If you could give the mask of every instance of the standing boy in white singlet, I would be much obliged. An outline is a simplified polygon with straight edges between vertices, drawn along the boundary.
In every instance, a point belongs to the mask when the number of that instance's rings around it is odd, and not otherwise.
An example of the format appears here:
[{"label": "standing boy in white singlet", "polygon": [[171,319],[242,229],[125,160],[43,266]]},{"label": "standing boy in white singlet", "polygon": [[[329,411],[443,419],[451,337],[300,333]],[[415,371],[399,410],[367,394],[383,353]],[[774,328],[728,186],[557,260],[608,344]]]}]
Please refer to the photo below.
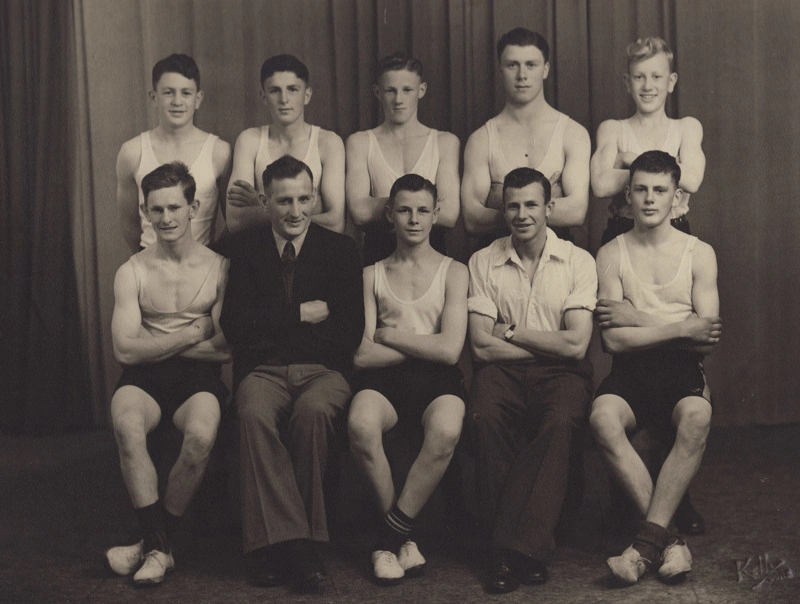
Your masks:
[{"label": "standing boy in white singlet", "polygon": [[628,184],[630,163],[642,153],[649,150],[662,150],[677,158],[681,171],[681,198],[669,214],[673,226],[686,233],[690,232],[687,218],[689,194],[697,191],[702,183],[706,163],[702,148],[703,129],[699,121],[691,116],[672,120],[666,115],[665,106],[669,94],[673,92],[678,76],[673,70],[673,54],[663,39],[646,37],[631,44],[627,47],[628,73],[623,76],[626,86],[636,105],[636,114],[625,120],[607,120],[600,124],[597,133],[597,148],[591,160],[591,182],[594,195],[599,198],[612,198],[609,209],[612,214],[602,238],[601,246],[633,227],[632,210],[625,197],[625,188]]},{"label": "standing boy in white singlet", "polygon": [[[608,566],[615,577],[624,584],[633,584],[649,569],[656,569],[666,582],[683,578],[691,569],[692,558],[684,541],[670,532],[670,524],[683,495],[699,467],[706,443],[712,412],[701,361],[719,341],[721,333],[716,259],[712,247],[670,225],[671,212],[681,201],[681,171],[674,157],[663,151],[647,151],[632,162],[627,197],[635,227],[602,247],[598,253],[599,299],[595,311],[605,347],[613,356],[612,371],[597,390],[590,418],[591,427],[614,480],[627,492],[644,518],[632,545],[620,555],[608,559]],[[673,446],[654,483],[649,472],[625,434],[639,425]]]},{"label": "standing boy in white singlet", "polygon": [[242,132],[236,140],[233,166],[227,198],[227,227],[232,233],[269,224],[269,218],[257,198],[266,196],[261,179],[267,165],[286,154],[304,162],[311,169],[316,200],[311,221],[336,232],[343,232],[345,224],[344,177],[344,146],[340,137],[335,133],[307,123],[304,118],[305,106],[310,102],[312,94],[308,68],[296,56],[284,54],[271,57],[262,64],[261,75],[262,100],[269,110],[271,123],[265,126],[250,128]]},{"label": "standing boy in white singlet", "polygon": [[[169,541],[204,475],[228,391],[220,379],[220,363],[230,361],[229,348],[218,324],[227,278],[227,261],[194,239],[190,226],[199,209],[195,194],[195,183],[186,165],[176,162],[161,166],[143,178],[144,205],[142,209],[157,236],[155,244],[134,255],[117,271],[114,286],[115,304],[112,321],[112,334],[115,356],[124,368],[111,402],[111,417],[119,452],[122,475],[142,530],[142,540],[133,545],[110,548],[106,553],[107,565],[117,574],[126,575],[135,572],[134,582],[139,585],[159,584],[175,565]],[[163,421],[172,421],[184,436],[180,454],[169,475],[163,502],[159,500],[157,473],[147,450],[146,436]]]},{"label": "standing boy in white singlet", "polygon": [[[354,356],[354,365],[362,371],[355,378],[357,392],[350,407],[348,430],[352,454],[373,488],[379,513],[385,518],[372,557],[374,577],[379,583],[390,584],[421,572],[426,562],[410,535],[416,518],[446,471],[460,436],[464,414],[464,395],[463,376],[456,365],[465,341],[467,321],[468,272],[466,266],[436,251],[430,244],[430,232],[439,215],[436,187],[428,180],[416,174],[407,174],[398,179],[392,187],[385,211],[396,238],[396,249],[389,257],[364,269],[365,332],[361,343]],[[421,426],[424,430],[424,441],[400,495],[396,496],[389,464],[383,449],[382,435],[399,424],[407,429]]]},{"label": "standing boy in white singlet", "polygon": [[389,256],[395,248],[395,239],[384,211],[392,185],[400,176],[410,173],[419,174],[436,185],[439,195],[439,211],[437,225],[431,234],[431,245],[441,253],[446,253],[444,229],[450,229],[455,225],[459,212],[459,140],[454,134],[435,130],[420,123],[417,116],[418,104],[427,91],[427,83],[423,81],[423,65],[418,59],[398,51],[378,61],[373,91],[380,103],[384,119],[383,123],[374,129],[355,133],[347,139],[347,173],[346,184],[348,209],[354,223],[364,231],[363,252],[364,265],[368,266]]},{"label": "standing boy in white singlet", "polygon": [[173,54],[157,62],[152,71],[153,90],[149,91],[150,100],[158,112],[158,127],[143,133],[124,143],[119,152],[116,166],[118,211],[124,238],[132,253],[156,243],[156,235],[149,221],[143,212],[144,198],[141,188],[142,177],[163,164],[178,161],[187,165],[196,183],[196,199],[199,204],[196,217],[191,222],[192,236],[206,246],[214,240],[214,226],[224,193],[230,166],[230,145],[216,136],[205,132],[196,127],[193,122],[195,111],[200,108],[204,95],[200,88],[200,73],[195,61],[185,54]]},{"label": "standing boy in white singlet", "polygon": [[547,224],[562,238],[571,239],[568,227],[583,225],[588,207],[590,140],[585,128],[548,104],[544,95],[543,84],[549,73],[549,46],[541,35],[523,28],[518,28],[504,34],[497,43],[497,53],[506,100],[503,110],[469,137],[465,150],[465,162],[461,193],[465,227],[470,234],[479,235],[479,247],[484,247],[498,237],[509,234],[502,209],[502,190],[505,175],[517,167],[531,167],[544,174],[551,181],[553,210]]}]

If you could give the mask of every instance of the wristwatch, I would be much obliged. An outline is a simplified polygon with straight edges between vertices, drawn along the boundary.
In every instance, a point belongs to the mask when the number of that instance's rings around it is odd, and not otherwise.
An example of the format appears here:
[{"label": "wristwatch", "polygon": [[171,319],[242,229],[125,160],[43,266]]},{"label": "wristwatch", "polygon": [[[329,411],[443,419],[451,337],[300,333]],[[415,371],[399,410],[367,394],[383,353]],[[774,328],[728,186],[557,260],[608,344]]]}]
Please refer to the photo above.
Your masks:
[{"label": "wristwatch", "polygon": [[510,342],[514,335],[514,331],[516,327],[516,324],[511,324],[505,332],[504,332],[503,336],[505,340],[506,341]]}]

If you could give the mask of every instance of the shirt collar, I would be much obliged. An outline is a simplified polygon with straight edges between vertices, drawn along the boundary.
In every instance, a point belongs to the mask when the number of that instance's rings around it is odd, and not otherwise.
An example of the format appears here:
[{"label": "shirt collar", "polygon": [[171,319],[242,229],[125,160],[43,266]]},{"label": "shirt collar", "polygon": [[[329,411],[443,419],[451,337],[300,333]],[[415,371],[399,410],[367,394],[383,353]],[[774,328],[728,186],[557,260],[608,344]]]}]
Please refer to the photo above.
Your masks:
[{"label": "shirt collar", "polygon": [[[273,229],[271,229],[276,245],[279,257],[281,257],[286,244],[288,240],[284,238]],[[291,241],[295,250],[295,256],[298,256],[309,229],[306,229],[303,233]]]},{"label": "shirt collar", "polygon": [[[546,242],[542,254],[542,258],[562,262],[567,261],[569,243],[558,238],[554,231],[547,227],[546,230]],[[495,255],[495,266],[506,264],[509,260],[522,267],[521,261],[513,245],[511,236],[505,237],[502,245]]]}]

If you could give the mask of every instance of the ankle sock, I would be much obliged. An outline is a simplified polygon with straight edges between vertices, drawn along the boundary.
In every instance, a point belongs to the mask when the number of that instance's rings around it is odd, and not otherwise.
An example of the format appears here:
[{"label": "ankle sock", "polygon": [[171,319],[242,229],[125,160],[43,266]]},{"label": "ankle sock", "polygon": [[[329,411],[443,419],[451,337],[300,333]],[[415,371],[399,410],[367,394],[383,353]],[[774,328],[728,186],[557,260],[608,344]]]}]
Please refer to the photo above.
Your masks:
[{"label": "ankle sock", "polygon": [[385,516],[382,524],[376,549],[390,551],[396,553],[402,545],[408,540],[415,523],[414,519],[409,517],[399,509],[399,507],[395,504],[391,511]]},{"label": "ankle sock", "polygon": [[160,501],[154,503],[134,510],[142,530],[144,537],[144,548],[146,553],[154,549],[166,553],[170,553],[171,551],[165,527],[163,515],[163,510]]},{"label": "ankle sock", "polygon": [[651,566],[657,561],[662,551],[667,544],[671,533],[665,528],[652,522],[644,521],[640,524],[640,529],[633,542],[632,547],[637,550],[642,557],[649,562]]}]

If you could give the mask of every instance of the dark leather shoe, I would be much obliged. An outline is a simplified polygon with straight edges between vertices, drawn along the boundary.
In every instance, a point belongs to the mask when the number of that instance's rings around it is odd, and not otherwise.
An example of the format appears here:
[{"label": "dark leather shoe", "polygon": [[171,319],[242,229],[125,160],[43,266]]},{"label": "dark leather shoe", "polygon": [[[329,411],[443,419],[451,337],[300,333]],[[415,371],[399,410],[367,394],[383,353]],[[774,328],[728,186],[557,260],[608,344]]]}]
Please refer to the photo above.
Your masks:
[{"label": "dark leather shoe", "polygon": [[680,533],[695,536],[704,534],[706,530],[704,519],[693,506],[689,498],[689,494],[686,493],[680,503],[674,517],[674,522]]},{"label": "dark leather shoe", "polygon": [[547,567],[543,562],[526,556],[527,559],[524,563],[520,581],[522,584],[530,586],[544,584],[549,578]]},{"label": "dark leather shoe", "polygon": [[289,542],[289,553],[288,560],[291,566],[290,574],[292,586],[299,592],[308,594],[321,593],[326,576],[325,569],[315,551],[312,542],[307,539],[299,539]]},{"label": "dark leather shoe", "polygon": [[492,559],[486,585],[486,590],[491,593],[496,593],[500,594],[515,591],[520,585],[520,579],[512,560],[510,552],[498,552]]},{"label": "dark leather shoe", "polygon": [[246,565],[249,582],[256,587],[268,588],[283,585],[286,581],[285,575],[281,567],[279,558],[268,548],[263,548],[250,553],[246,557]]}]

